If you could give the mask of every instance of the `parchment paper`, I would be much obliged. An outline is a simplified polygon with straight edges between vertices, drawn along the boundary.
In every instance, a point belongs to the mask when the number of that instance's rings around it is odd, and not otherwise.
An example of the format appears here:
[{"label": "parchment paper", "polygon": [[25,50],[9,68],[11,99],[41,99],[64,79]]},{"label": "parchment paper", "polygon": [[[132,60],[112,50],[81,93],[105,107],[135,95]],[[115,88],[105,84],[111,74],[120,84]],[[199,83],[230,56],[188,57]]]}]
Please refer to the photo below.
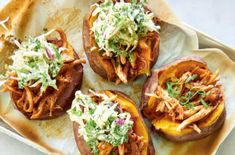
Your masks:
[{"label": "parchment paper", "polygon": [[[218,132],[202,140],[183,143],[175,143],[168,141],[151,131],[151,135],[155,145],[156,154],[210,154],[215,153],[218,147],[229,133],[234,125],[233,117],[235,116],[235,107],[233,103],[234,97],[235,73],[233,73],[235,66],[234,62],[226,55],[222,51],[215,49],[208,49],[192,51],[198,49],[198,40],[196,32],[182,25],[181,23],[163,0],[149,0],[149,7],[158,17],[164,21],[161,25],[161,30],[160,35],[161,39],[160,48],[160,54],[157,62],[154,68],[157,68],[178,58],[185,55],[190,55],[194,54],[203,57],[212,70],[220,68],[221,79],[225,92],[227,113],[226,122],[222,129]],[[43,28],[51,29],[61,27],[67,35],[69,41],[81,57],[86,59],[82,44],[82,24],[83,18],[89,7],[92,2],[91,0],[27,0],[11,0],[11,2],[0,11],[0,21],[9,16],[11,18],[7,24],[12,34],[22,39],[29,35],[34,36],[43,33]],[[67,114],[55,119],[47,121],[32,121],[28,120],[12,106],[11,100],[8,93],[0,93],[0,115],[1,119],[23,136],[35,143],[35,147],[49,154],[71,154],[76,155],[80,153],[77,150],[75,142],[73,138],[72,126]],[[138,80],[127,85],[122,84],[117,86],[101,78],[92,71],[88,62],[84,66],[84,73],[82,90],[86,92],[89,89],[99,90],[104,89],[114,89],[122,91],[129,95],[139,104],[140,94],[145,77],[139,78]],[[0,50],[0,63],[2,69],[9,55],[12,55],[10,50]],[[4,29],[0,28],[0,33],[6,33]]]}]

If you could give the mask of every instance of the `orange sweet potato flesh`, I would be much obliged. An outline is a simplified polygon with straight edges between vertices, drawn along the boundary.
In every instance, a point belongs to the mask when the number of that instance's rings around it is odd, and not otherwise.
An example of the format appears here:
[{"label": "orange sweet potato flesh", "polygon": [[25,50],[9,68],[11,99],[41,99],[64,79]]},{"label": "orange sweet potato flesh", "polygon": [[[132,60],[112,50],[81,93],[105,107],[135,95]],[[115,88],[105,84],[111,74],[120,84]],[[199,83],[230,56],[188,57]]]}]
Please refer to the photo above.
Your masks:
[{"label": "orange sweet potato flesh", "polygon": [[218,105],[214,111],[204,118],[197,123],[198,127],[201,129],[201,133],[198,133],[191,128],[183,128],[180,133],[176,130],[180,123],[178,122],[174,122],[170,119],[166,117],[161,117],[157,118],[156,113],[152,110],[156,108],[154,104],[155,98],[144,95],[147,93],[154,93],[158,86],[163,84],[168,78],[176,74],[180,74],[186,71],[192,70],[197,66],[204,68],[207,68],[207,64],[200,58],[195,56],[188,56],[180,59],[160,69],[153,71],[151,76],[147,79],[143,87],[142,93],[141,104],[140,108],[145,116],[150,120],[157,133],[170,140],[175,141],[186,141],[200,139],[205,137],[211,134],[220,128],[223,124],[225,120],[226,114],[225,108],[224,97],[223,97]]},{"label": "orange sweet potato flesh", "polygon": [[[83,67],[80,61],[78,56],[70,44],[67,43],[67,39],[62,37],[66,37],[62,30],[56,30],[63,35],[60,36],[62,40],[47,40],[50,42],[58,46],[63,46],[68,49],[62,52],[62,56],[64,59],[64,64],[57,76],[56,81],[57,89],[52,88],[48,87],[44,93],[40,95],[40,85],[36,86],[38,87],[19,89],[18,85],[16,80],[12,81],[8,84],[17,91],[11,91],[11,95],[13,100],[14,106],[26,116],[26,118],[34,120],[38,120],[51,119],[59,116],[65,113],[71,106],[72,101],[75,96],[75,92],[81,87],[83,75]],[[27,103],[31,102],[24,97],[23,97],[26,91],[26,89],[29,90],[33,98],[33,104],[29,104]],[[23,103],[19,102],[21,99],[25,98]],[[28,107],[31,105],[34,107]]]},{"label": "orange sweet potato flesh", "polygon": [[[126,111],[130,113],[134,123],[133,131],[137,134],[135,135],[142,136],[147,145],[145,146],[141,155],[154,155],[155,153],[154,147],[151,140],[150,136],[148,132],[148,128],[147,128],[141,115],[135,104],[135,102],[126,95],[124,93],[117,91],[106,90],[102,91],[99,91],[99,93],[104,93],[110,97],[117,95],[117,96],[115,100],[117,101],[124,111]],[[78,132],[78,124],[75,122],[73,122],[73,126],[74,134],[77,146],[81,154],[82,155],[92,155],[92,153],[90,149],[87,146],[83,138],[83,136],[80,136]]]},{"label": "orange sweet potato flesh", "polygon": [[[118,80],[119,79],[115,71],[115,69],[111,61],[111,58],[105,57],[104,57],[99,53],[98,46],[95,41],[94,35],[90,29],[92,28],[93,24],[97,17],[96,16],[92,16],[93,11],[95,10],[96,6],[93,5],[85,17],[83,23],[83,45],[91,67],[95,73],[96,72],[99,75],[105,79],[107,79],[114,82]],[[138,53],[138,57],[136,57],[135,61],[136,65],[132,67],[132,72],[134,72],[135,73],[130,73],[130,71],[127,73],[128,81],[135,80],[138,76],[142,75],[146,75],[148,76],[152,67],[155,63],[157,60],[159,53],[159,44],[160,40],[159,36],[157,32],[150,32],[147,37],[139,41],[139,43],[136,49],[134,50]],[[159,22],[160,21],[156,18],[154,19],[155,23]],[[96,47],[96,49],[93,48]],[[130,1],[125,1],[128,2]],[[93,49],[92,51],[90,50]]]}]

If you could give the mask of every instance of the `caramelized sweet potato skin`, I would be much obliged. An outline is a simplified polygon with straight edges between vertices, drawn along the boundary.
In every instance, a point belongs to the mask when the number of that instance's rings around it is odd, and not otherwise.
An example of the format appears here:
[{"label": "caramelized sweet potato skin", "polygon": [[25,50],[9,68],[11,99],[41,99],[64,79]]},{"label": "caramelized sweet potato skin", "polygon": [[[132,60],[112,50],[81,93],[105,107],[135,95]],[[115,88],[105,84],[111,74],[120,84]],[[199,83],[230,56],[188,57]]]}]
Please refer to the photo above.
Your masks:
[{"label": "caramelized sweet potato skin", "polygon": [[163,80],[165,75],[171,75],[172,72],[174,72],[173,69],[180,68],[181,71],[188,70],[195,68],[196,66],[200,66],[202,68],[207,68],[207,64],[200,58],[195,56],[188,56],[182,58],[159,69],[153,71],[151,76],[147,79],[144,85],[142,90],[141,103],[140,108],[143,114],[149,119],[150,119],[156,132],[168,139],[172,141],[186,141],[200,139],[205,137],[220,129],[225,121],[226,113],[225,109],[224,96],[214,111],[210,114],[198,122],[198,126],[201,130],[201,133],[198,133],[192,129],[188,128],[183,129],[181,132],[176,131],[177,127],[179,124],[178,122],[174,122],[169,119],[164,117],[162,118],[156,119],[156,114],[150,109],[154,109],[153,105],[148,104],[151,98],[145,94],[154,94],[160,84]]},{"label": "caramelized sweet potato skin", "polygon": [[78,123],[74,122],[73,123],[73,127],[74,135],[77,146],[78,149],[81,155],[92,155],[91,149],[87,147],[89,146],[86,145],[86,143],[84,139],[82,135],[81,137],[78,132]]},{"label": "caramelized sweet potato skin", "polygon": [[[63,52],[62,50],[61,55],[64,61],[64,63],[60,71],[56,77],[55,76],[56,81],[57,89],[51,87],[47,87],[47,89],[42,94],[40,91],[41,83],[34,87],[30,87],[26,86],[22,89],[19,89],[17,80],[11,79],[7,80],[7,81],[4,85],[3,91],[10,91],[11,95],[14,105],[20,112],[24,114],[26,118],[34,120],[38,120],[51,119],[59,116],[65,113],[70,107],[73,99],[74,99],[76,90],[80,88],[82,83],[83,73],[83,68],[82,63],[84,63],[84,60],[80,60],[77,54],[74,50],[72,46],[68,42],[65,33],[60,29],[55,29],[60,35],[60,39],[48,39],[47,41],[53,44],[58,47],[63,47],[67,48]],[[12,76],[17,76],[14,72]]]},{"label": "caramelized sweet potato skin", "polygon": [[[95,72],[105,79],[114,80],[116,75],[114,69],[110,60],[104,60],[100,54],[99,55],[98,49],[96,49],[93,51],[91,51],[92,46],[93,47],[97,47],[98,45],[96,44],[94,36],[91,33],[90,27],[91,29],[92,25],[93,21],[94,23],[95,17],[92,16],[92,12],[94,11],[95,7],[94,5],[93,7],[91,7],[89,11],[85,17],[83,23],[83,45],[88,59],[91,67],[94,71]],[[106,66],[111,68],[107,69],[105,68],[105,64],[107,64]],[[106,61],[106,63],[104,62],[102,61]]]},{"label": "caramelized sweet potato skin", "polygon": [[[92,6],[87,14],[84,19],[83,24],[83,45],[91,67],[93,70],[95,72],[103,78],[108,80],[110,81],[117,82],[119,79],[112,62],[111,59],[112,58],[104,57],[100,54],[98,45],[97,45],[95,40],[94,35],[91,30],[90,30],[93,24],[97,17],[93,16],[92,17],[93,10],[94,11],[96,6]],[[140,41],[144,42],[147,47],[147,48],[142,47],[142,46],[139,42],[139,44],[135,51],[139,54],[135,61],[136,65],[132,66],[132,67],[127,73],[127,79],[128,81],[135,80],[138,76],[143,75],[149,75],[151,69],[157,60],[159,53],[159,45],[160,39],[158,33],[156,32],[152,33],[151,31],[147,37]],[[157,23],[160,21],[156,18],[153,20]],[[151,10],[147,9],[145,9],[149,11]],[[128,2],[130,1],[125,1]]]},{"label": "caramelized sweet potato skin", "polygon": [[[54,106],[55,104],[57,108],[53,109],[52,113],[50,112],[50,108],[45,106],[49,106],[45,104],[42,108],[47,109],[42,111],[43,112],[38,115],[38,117],[32,117],[32,113],[28,112],[27,113],[23,107],[18,105],[17,102],[21,96],[13,92],[11,94],[15,107],[20,111],[29,119],[43,120],[46,119],[52,119],[61,115],[65,113],[70,107],[73,99],[74,99],[76,90],[80,89],[82,82],[83,72],[83,68],[81,64],[72,65],[70,64],[74,62],[68,62],[70,63],[65,63],[60,72],[57,76],[63,76],[65,75],[67,79],[70,79],[70,81],[66,83],[57,80],[57,85],[59,85],[58,90],[56,90],[52,88],[47,88],[46,92],[40,97],[41,99],[34,105],[40,107],[40,102],[45,102],[49,101],[51,97],[54,102]],[[78,58],[77,54],[73,51],[76,56],[76,60]],[[43,100],[46,99],[45,101]]]},{"label": "caramelized sweet potato skin", "polygon": [[173,141],[177,142],[181,142],[193,140],[196,140],[204,138],[215,132],[221,128],[225,120],[226,114],[225,107],[220,115],[216,120],[215,122],[214,122],[209,126],[201,129],[201,133],[199,134],[196,132],[192,130],[192,131],[185,134],[179,135],[175,135],[169,134],[161,130],[157,130],[154,128],[155,131],[167,139]]},{"label": "caramelized sweet potato skin", "polygon": [[[126,111],[130,113],[135,124],[133,128],[134,132],[139,135],[144,137],[144,139],[148,141],[144,152],[143,155],[154,155],[155,153],[154,147],[150,136],[148,132],[148,128],[145,126],[144,121],[133,100],[125,94],[121,92],[117,91],[106,90],[104,91],[99,91],[99,93],[104,93],[109,96],[117,95],[118,101],[121,101],[122,103],[118,105],[120,106]],[[92,154],[91,149],[88,148],[84,139],[83,140],[83,136],[80,136],[78,132],[78,124],[75,122],[73,122],[73,126],[74,134],[77,146],[79,150],[82,155],[90,155]]]}]

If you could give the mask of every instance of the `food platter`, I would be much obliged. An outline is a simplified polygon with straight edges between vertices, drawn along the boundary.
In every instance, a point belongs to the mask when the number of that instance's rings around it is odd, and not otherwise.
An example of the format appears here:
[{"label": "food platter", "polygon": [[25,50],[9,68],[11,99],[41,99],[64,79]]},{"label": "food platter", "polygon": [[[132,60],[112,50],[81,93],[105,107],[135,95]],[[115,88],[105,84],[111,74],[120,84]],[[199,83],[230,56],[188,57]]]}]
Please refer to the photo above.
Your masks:
[{"label": "food platter", "polygon": [[[153,68],[158,68],[180,57],[187,55],[198,55],[205,60],[213,71],[218,67],[221,71],[221,81],[224,85],[227,115],[224,126],[219,132],[208,137],[202,140],[185,143],[174,143],[168,141],[151,131],[151,135],[157,154],[169,154],[173,153],[180,154],[185,154],[190,151],[195,147],[198,147],[198,154],[215,154],[219,146],[231,131],[235,123],[232,118],[235,114],[235,110],[233,107],[233,96],[234,84],[226,85],[228,80],[230,82],[235,75],[232,72],[235,66],[234,62],[235,56],[235,50],[217,41],[205,34],[191,27],[181,23],[164,1],[149,1],[149,5],[151,10],[164,21],[161,27],[161,36],[160,53],[157,64]],[[73,138],[72,125],[66,114],[56,119],[42,122],[38,121],[32,121],[27,120],[10,105],[10,100],[7,94],[1,94],[1,117],[4,122],[1,122],[1,126],[0,131],[9,135],[25,143],[34,147],[47,154],[79,154]],[[81,29],[82,25],[81,20],[92,1],[77,1],[75,0],[68,4],[64,1],[43,1],[39,3],[33,3],[29,1],[25,1],[25,8],[18,12],[19,16],[11,15],[16,18],[12,20],[14,31],[18,37],[23,37],[27,34],[38,34],[44,27],[48,28],[61,27],[65,30],[69,40],[81,58],[86,58],[83,52],[81,35]],[[110,89],[115,89],[123,91],[134,99],[138,104],[142,85],[144,80],[142,77],[135,82],[130,83],[130,86],[122,85],[117,86],[102,79],[98,76],[90,69],[87,63],[84,67],[84,82],[82,87],[82,91],[86,91],[90,88],[95,90]],[[210,148],[205,149],[206,145],[211,145]],[[49,9],[56,5],[57,9]],[[84,9],[79,9],[82,5]],[[213,60],[219,60],[217,63]],[[22,27],[23,24],[27,29]],[[60,126],[63,122],[63,127]],[[41,12],[47,12],[44,14]]]}]

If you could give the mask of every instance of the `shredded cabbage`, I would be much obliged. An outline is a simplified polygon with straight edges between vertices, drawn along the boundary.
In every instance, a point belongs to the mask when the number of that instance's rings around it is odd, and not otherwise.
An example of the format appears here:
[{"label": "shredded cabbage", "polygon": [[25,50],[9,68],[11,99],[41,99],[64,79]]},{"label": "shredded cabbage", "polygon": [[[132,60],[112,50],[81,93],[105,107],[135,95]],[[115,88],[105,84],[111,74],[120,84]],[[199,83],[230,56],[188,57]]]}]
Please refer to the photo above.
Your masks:
[{"label": "shredded cabbage", "polygon": [[115,96],[111,98],[104,94],[98,94],[91,91],[96,97],[100,97],[102,100],[100,104],[95,103],[90,96],[84,95],[81,91],[77,91],[75,99],[73,101],[71,109],[68,112],[71,120],[77,122],[79,125],[78,133],[83,136],[85,140],[89,147],[93,150],[94,154],[97,153],[97,146],[100,141],[104,141],[109,143],[114,146],[118,146],[122,144],[128,140],[128,132],[131,128],[133,122],[129,113],[123,111],[119,108],[118,103],[114,101]]},{"label": "shredded cabbage", "polygon": [[112,57],[113,56],[117,56],[121,55],[127,58],[129,55],[136,47],[140,38],[146,36],[147,32],[152,31],[158,32],[160,26],[155,24],[152,20],[154,16],[153,13],[148,12],[146,13],[144,9],[143,5],[145,1],[138,2],[134,1],[131,3],[127,3],[122,0],[114,4],[112,0],[106,0],[98,6],[98,3],[92,15],[93,16],[97,16],[97,19],[95,20],[91,29],[94,33],[95,40],[98,45],[100,50],[104,52],[103,55]]},{"label": "shredded cabbage", "polygon": [[21,90],[22,89],[26,86],[33,87],[38,86],[36,85],[41,84],[40,91],[42,93],[45,91],[48,86],[50,86],[56,89],[57,89],[55,76],[56,77],[63,65],[63,60],[60,53],[64,50],[63,48],[59,48],[57,47],[53,44],[48,42],[46,38],[49,34],[50,34],[55,30],[52,30],[47,33],[34,38],[30,37],[27,41],[20,43],[16,40],[15,39],[15,43],[18,47],[18,48],[11,57],[12,61],[13,59],[13,64],[9,66],[10,71],[11,71],[15,72],[17,76],[15,77],[9,77],[16,79],[18,82],[18,86]]}]

